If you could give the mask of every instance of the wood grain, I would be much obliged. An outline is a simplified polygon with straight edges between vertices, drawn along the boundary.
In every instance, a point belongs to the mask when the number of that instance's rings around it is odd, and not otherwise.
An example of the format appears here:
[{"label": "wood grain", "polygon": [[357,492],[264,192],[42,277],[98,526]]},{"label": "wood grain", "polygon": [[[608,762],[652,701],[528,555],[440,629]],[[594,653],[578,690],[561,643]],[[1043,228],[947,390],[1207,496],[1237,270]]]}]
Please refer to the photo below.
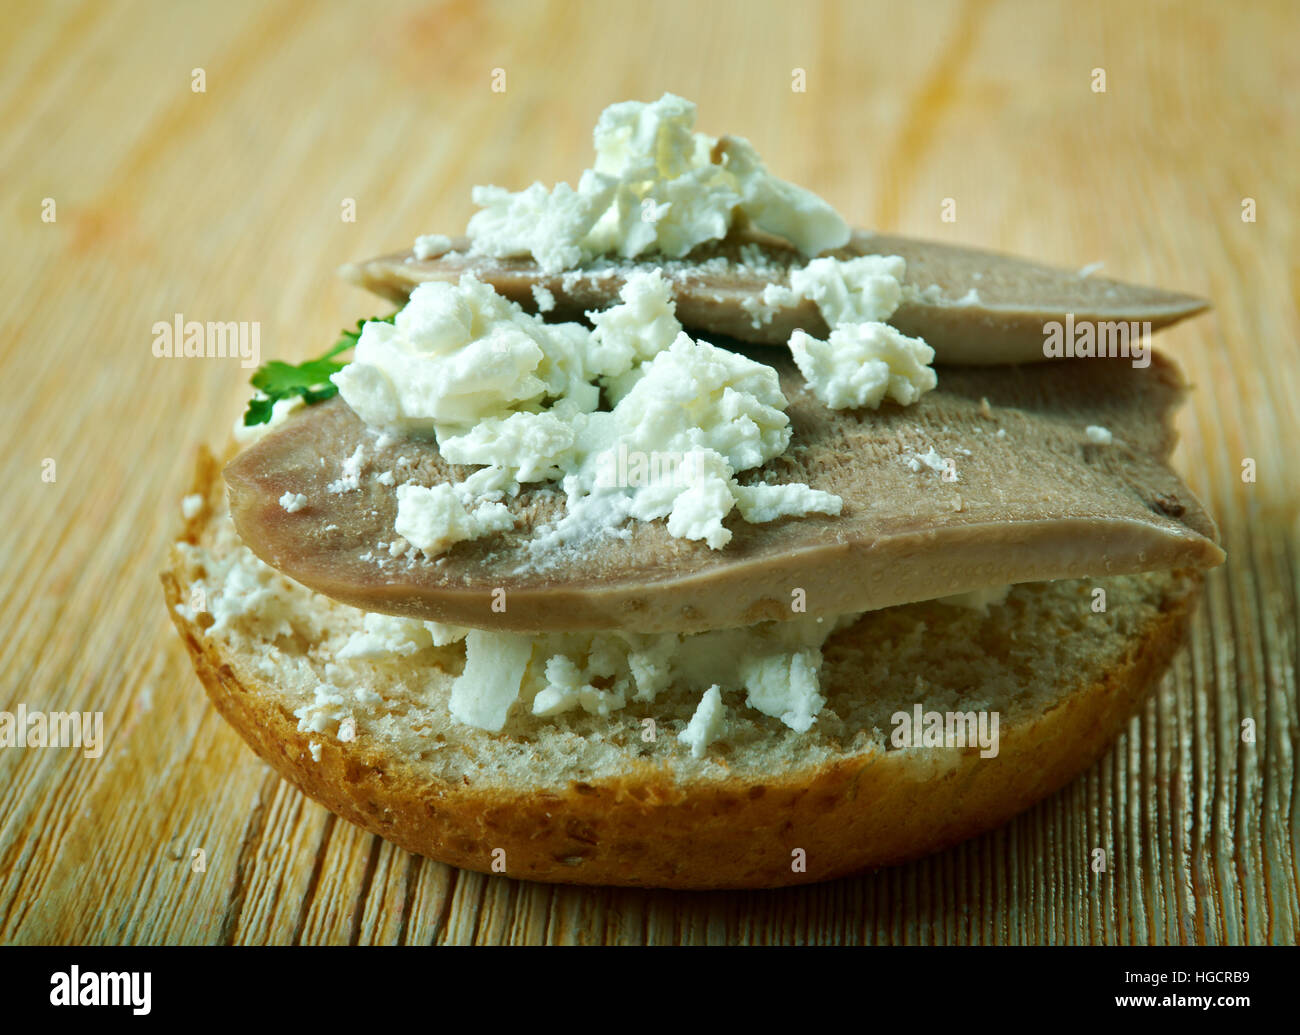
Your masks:
[{"label": "wood grain", "polygon": [[[0,6],[0,182],[4,182],[0,453],[0,708],[103,711],[108,746],[96,760],[65,749],[0,749],[0,942],[301,943],[1296,943],[1300,922],[1298,518],[1294,445],[1300,440],[1296,126],[1300,124],[1300,17],[1294,4],[1010,2],[541,4],[37,3]],[[1081,266],[1103,260],[1108,275],[1207,295],[1216,311],[1160,336],[1199,389],[1181,417],[1177,465],[1220,523],[1230,563],[1212,575],[1190,646],[1115,749],[1083,778],[1001,830],[918,863],[830,884],[773,893],[683,894],[542,887],[460,871],[407,855],[333,817],[275,778],[210,710],[163,612],[156,577],[198,442],[221,443],[245,396],[248,372],[231,361],[153,358],[153,322],[172,319],[259,321],[264,355],[305,356],[377,304],[333,275],[338,264],[402,247],[419,233],[463,228],[472,184],[572,180],[589,159],[589,129],[604,104],[667,89],[699,101],[703,129],[749,136],[779,174],[817,189],[855,223]],[[794,68],[806,69],[808,92],[791,92]],[[491,92],[492,69],[506,69],[506,92]],[[1104,874],[1088,866],[1094,848],[1108,853]],[[191,92],[192,69],[205,70],[206,93]],[[956,200],[957,222],[940,220],[944,198]],[[1092,91],[1093,68],[1106,69],[1106,93]],[[1256,461],[1257,481],[1242,481],[1243,458]],[[345,198],[356,199],[356,222],[340,218]],[[56,221],[41,221],[44,198],[55,199]]]}]

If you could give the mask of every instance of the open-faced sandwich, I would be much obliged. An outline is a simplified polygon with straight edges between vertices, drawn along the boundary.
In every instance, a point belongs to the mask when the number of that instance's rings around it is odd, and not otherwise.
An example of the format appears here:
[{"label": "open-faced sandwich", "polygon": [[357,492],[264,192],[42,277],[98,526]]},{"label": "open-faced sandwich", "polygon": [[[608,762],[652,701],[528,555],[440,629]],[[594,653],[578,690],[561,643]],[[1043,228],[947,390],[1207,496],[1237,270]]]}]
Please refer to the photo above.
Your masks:
[{"label": "open-faced sandwich", "polygon": [[1149,333],[1204,308],[1201,300],[983,252],[851,230],[821,198],[772,176],[747,140],[694,133],[695,106],[668,95],[607,108],[595,128],[596,164],[572,187],[479,188],[465,237],[420,236],[412,251],[347,267],[349,277],[400,305],[314,361],[266,365],[228,457],[204,454],[164,582],[169,609],[215,706],[282,776],[340,815],[410,850],[462,867],[544,881],[677,887],[763,887],[819,880],[915,857],[991,828],[1068,782],[1098,757],[1162,674],[1183,636],[1206,569],[1223,562],[1214,523],[1168,464],[1184,384],[1174,363],[1150,349]]}]

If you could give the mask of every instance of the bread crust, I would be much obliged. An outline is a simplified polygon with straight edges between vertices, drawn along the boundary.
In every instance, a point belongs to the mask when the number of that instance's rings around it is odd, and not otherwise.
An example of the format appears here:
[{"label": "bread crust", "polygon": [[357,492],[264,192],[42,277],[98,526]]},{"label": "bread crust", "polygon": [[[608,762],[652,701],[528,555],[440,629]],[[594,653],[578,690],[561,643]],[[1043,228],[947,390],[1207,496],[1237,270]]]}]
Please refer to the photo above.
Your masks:
[{"label": "bread crust", "polygon": [[[980,758],[978,746],[956,753],[956,764],[936,779],[918,779],[907,752],[879,752],[775,774],[760,785],[736,777],[696,784],[680,782],[660,763],[631,758],[619,779],[571,782],[565,792],[508,791],[463,780],[460,785],[432,781],[414,765],[368,741],[345,743],[304,733],[269,687],[250,677],[242,681],[221,647],[178,607],[188,594],[185,569],[175,558],[162,578],[169,613],[217,710],[279,774],[329,810],[407,850],[467,869],[493,873],[494,850],[504,849],[504,872],[515,878],[560,883],[692,889],[765,888],[817,882],[920,857],[992,829],[1070,782],[1101,755],[1159,680],[1183,640],[1204,578],[1195,572],[1174,575],[1156,616],[1111,659],[1102,678],[1065,696],[1041,714],[1002,720],[998,757]],[[221,492],[218,462],[205,451],[200,458],[194,490],[215,505]],[[187,523],[183,539],[197,543],[210,507]],[[801,849],[806,868],[793,865]]]}]

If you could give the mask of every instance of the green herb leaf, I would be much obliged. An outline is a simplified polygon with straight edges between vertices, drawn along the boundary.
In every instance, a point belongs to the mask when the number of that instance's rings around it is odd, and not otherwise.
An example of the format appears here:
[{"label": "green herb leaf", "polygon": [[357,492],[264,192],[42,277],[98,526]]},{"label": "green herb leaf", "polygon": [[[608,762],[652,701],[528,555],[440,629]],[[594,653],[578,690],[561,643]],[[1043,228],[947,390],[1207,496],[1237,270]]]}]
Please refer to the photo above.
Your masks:
[{"label": "green herb leaf", "polygon": [[337,393],[337,387],[330,382],[330,376],[343,369],[347,362],[334,362],[334,357],[354,347],[366,322],[394,322],[395,314],[357,322],[357,330],[344,330],[340,340],[323,355],[296,365],[274,360],[262,365],[253,375],[249,382],[261,393],[250,401],[243,420],[245,427],[270,422],[274,404],[280,400],[299,396],[309,405],[326,400]]}]

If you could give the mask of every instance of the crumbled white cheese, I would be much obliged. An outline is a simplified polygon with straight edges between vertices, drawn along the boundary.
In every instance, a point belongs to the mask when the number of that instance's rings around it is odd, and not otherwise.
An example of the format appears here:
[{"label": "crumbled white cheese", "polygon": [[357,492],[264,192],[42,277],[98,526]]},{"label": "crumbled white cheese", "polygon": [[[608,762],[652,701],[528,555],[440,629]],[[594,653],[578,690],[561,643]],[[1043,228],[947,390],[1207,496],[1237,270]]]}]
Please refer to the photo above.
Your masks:
[{"label": "crumbled white cheese", "polygon": [[822,661],[820,650],[809,649],[793,653],[744,658],[740,664],[741,678],[749,692],[747,703],[760,712],[777,718],[797,732],[807,732],[826,700],[820,695],[818,675]]},{"label": "crumbled white cheese", "polygon": [[789,345],[794,361],[818,399],[833,409],[876,407],[887,397],[903,405],[910,405],[937,385],[937,375],[929,365],[934,357],[934,350],[920,339],[908,337],[886,323],[849,323],[835,328],[826,342],[797,329],[790,338]]},{"label": "crumbled white cheese", "polygon": [[586,668],[581,668],[569,657],[563,654],[555,654],[547,660],[544,668],[546,685],[533,699],[532,714],[544,717],[550,717],[578,707],[589,713],[607,717],[612,711],[623,707],[627,701],[622,689],[605,690],[596,687],[591,680],[614,675],[616,668],[612,665],[601,665],[600,652],[594,649]]},{"label": "crumbled white cheese", "polygon": [[856,614],[832,620],[810,617],[696,634],[560,633],[531,637],[473,629],[465,639],[467,663],[453,690],[453,715],[461,721],[491,731],[500,731],[515,701],[529,702],[532,714],[545,717],[576,709],[604,717],[633,700],[650,703],[669,686],[702,691],[713,687],[746,692],[749,706],[799,731],[807,731],[825,702],[818,681],[822,646],[833,633],[857,620]]},{"label": "crumbled white cheese", "polygon": [[678,735],[678,740],[690,747],[693,757],[701,758],[705,753],[706,748],[720,737],[725,726],[726,711],[721,699],[720,687],[715,684],[705,691],[698,706],[687,726]]},{"label": "crumbled white cheese", "polygon": [[813,300],[831,328],[844,324],[881,322],[887,320],[897,309],[902,297],[902,279],[906,271],[906,261],[900,256],[866,255],[843,261],[831,258],[816,259],[790,273],[790,292],[793,297]]},{"label": "crumbled white cheese", "polygon": [[360,485],[361,470],[364,459],[364,445],[358,444],[352,455],[341,464],[341,470],[339,478],[327,484],[327,491],[335,495],[358,490]]},{"label": "crumbled white cheese", "polygon": [[819,490],[814,490],[801,483],[775,485],[757,483],[753,485],[732,487],[737,509],[745,520],[754,523],[763,523],[788,516],[802,516],[813,513],[836,515],[841,513],[843,504],[841,497]]},{"label": "crumbled white cheese", "polygon": [[886,396],[906,406],[937,386],[937,377],[931,366],[935,353],[922,339],[909,337],[885,323],[902,301],[906,261],[898,256],[867,255],[844,261],[833,258],[816,259],[790,272],[789,285],[767,284],[760,299],[742,302],[757,326],[769,321],[777,308],[794,307],[802,298],[814,301],[830,329],[829,340],[816,339],[801,329],[794,332],[788,342],[796,363],[816,397],[832,409],[877,407]]},{"label": "crumbled white cheese", "polygon": [[1090,443],[1101,445],[1110,445],[1113,441],[1113,436],[1109,429],[1102,426],[1092,425],[1088,425],[1085,430],[1086,437]]},{"label": "crumbled white cheese", "polygon": [[305,507],[307,503],[307,497],[303,494],[286,491],[279,499],[280,506],[287,512],[292,514],[297,512]]},{"label": "crumbled white cheese", "polygon": [[321,760],[321,744],[317,742],[309,742],[309,751],[313,761],[319,763]]},{"label": "crumbled white cheese", "polygon": [[434,645],[432,636],[426,624],[418,620],[368,612],[363,618],[363,629],[352,634],[335,656],[341,660],[370,660],[409,656]]},{"label": "crumbled white cheese", "polygon": [[[722,523],[739,501],[743,518],[753,521],[840,511],[840,498],[799,485],[740,488],[734,476],[783,454],[791,439],[786,404],[774,368],[682,334],[669,284],[657,270],[628,277],[617,306],[590,314],[594,330],[574,323],[546,324],[467,274],[458,284],[420,284],[393,324],[365,324],[353,362],[333,377],[345,401],[369,424],[412,432],[433,431],[447,463],[483,467],[456,486],[399,488],[397,533],[431,557],[457,542],[509,527],[507,512],[494,501],[518,492],[521,482],[559,481],[567,497],[566,516],[531,544],[539,554],[553,545],[605,534],[627,520],[667,519],[670,534],[721,548],[733,535]],[[612,409],[596,410],[603,392]]]},{"label": "crumbled white cheese", "polygon": [[[580,428],[573,461],[563,484],[568,497],[567,515],[550,535],[538,541],[542,547],[618,526],[627,518],[647,521],[667,517],[670,535],[701,540],[715,550],[725,545],[733,535],[722,523],[743,494],[755,519],[815,512],[839,512],[840,498],[801,487],[776,507],[770,493],[765,507],[758,504],[763,491],[742,493],[734,475],[766,463],[786,450],[792,433],[775,369],[681,333],[669,348],[641,367],[642,376],[611,411],[588,415]],[[624,458],[640,460],[647,473],[645,480],[632,477],[634,469]]]},{"label": "crumbled white cheese", "polygon": [[471,218],[467,231],[475,252],[502,257],[531,255],[545,270],[554,272],[578,266],[607,253],[629,258],[651,252],[679,258],[703,242],[724,238],[739,212],[757,228],[783,237],[810,256],[848,242],[849,228],[830,206],[814,194],[771,176],[752,146],[740,137],[716,139],[694,131],[696,105],[670,93],[653,103],[627,102],[610,106],[601,115],[593,132],[595,167],[584,172],[576,190],[562,182],[550,191],[538,182],[515,194],[498,187],[474,187],[472,197],[481,210]]},{"label": "crumbled white cheese", "polygon": [[464,507],[451,484],[441,483],[431,488],[408,483],[397,487],[398,508],[394,528],[404,539],[431,558],[457,543],[512,528],[515,521],[506,506],[500,503],[484,503],[471,513]]},{"label": "crumbled white cheese", "polygon": [[534,283],[531,287],[531,292],[539,313],[547,313],[553,311],[556,305],[556,300],[552,291],[542,285]]},{"label": "crumbled white cheese", "polygon": [[510,708],[518,697],[523,679],[533,652],[533,640],[525,636],[471,630],[466,637],[466,662],[462,674],[452,686],[449,708],[452,717],[467,725],[491,731],[499,731],[504,724]]},{"label": "crumbled white cheese", "polygon": [[445,235],[438,234],[418,235],[413,248],[415,257],[420,260],[425,260],[439,256],[451,250],[453,246],[453,242],[451,238]]},{"label": "crumbled white cheese", "polygon": [[260,637],[271,643],[282,636],[292,636],[296,632],[290,619],[293,612],[285,593],[286,581],[277,571],[259,560],[248,552],[244,563],[233,563],[222,573],[213,577],[205,588],[205,606],[214,620],[208,630],[209,634],[220,634],[229,630],[255,630]]},{"label": "crumbled white cheese", "polygon": [[468,273],[456,284],[433,282],[418,285],[392,324],[375,321],[364,323],[352,361],[331,378],[348,404],[369,426],[397,433],[420,433],[449,428],[467,429],[487,417],[504,416],[518,408],[535,407],[548,397],[567,397],[578,410],[594,410],[599,397],[582,359],[589,332],[578,324],[549,324],[526,312]]},{"label": "crumbled white cheese", "polygon": [[954,481],[958,480],[955,463],[951,458],[946,458],[940,455],[932,446],[925,454],[913,453],[907,459],[908,465],[912,471],[919,472],[924,467],[947,477],[951,473],[949,480]]},{"label": "crumbled white cheese", "polygon": [[203,511],[205,504],[204,497],[200,494],[191,494],[184,497],[181,502],[181,510],[183,517],[187,520],[191,520],[198,516]]},{"label": "crumbled white cheese", "polygon": [[902,285],[902,300],[912,304],[920,304],[934,306],[944,305],[945,300],[941,286],[937,283],[931,283],[923,289],[912,283]]}]

